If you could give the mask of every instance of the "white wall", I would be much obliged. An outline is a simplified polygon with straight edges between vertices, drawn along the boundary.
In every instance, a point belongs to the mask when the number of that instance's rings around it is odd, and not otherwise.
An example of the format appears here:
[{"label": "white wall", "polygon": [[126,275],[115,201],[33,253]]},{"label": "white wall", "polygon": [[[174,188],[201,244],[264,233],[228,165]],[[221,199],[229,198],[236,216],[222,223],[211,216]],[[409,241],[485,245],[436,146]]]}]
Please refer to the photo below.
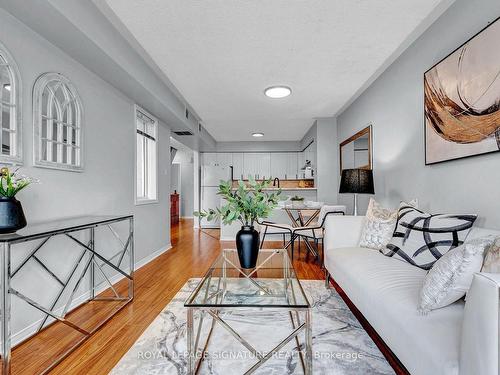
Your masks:
[{"label": "white wall", "polygon": [[[419,198],[422,208],[438,212],[479,213],[478,225],[500,229],[500,213],[498,201],[500,180],[500,153],[481,156],[429,166],[424,166],[423,103],[423,73],[500,15],[500,0],[458,0],[390,66],[357,100],[338,116],[338,128],[339,140],[345,139],[373,122],[373,156],[376,197],[387,205],[396,206],[401,199]],[[340,199],[352,207],[352,195],[342,195]],[[368,195],[360,200],[361,208],[367,207]]]},{"label": "white wall", "polygon": [[[159,130],[159,202],[155,204],[136,206],[134,202],[135,124],[133,102],[111,86],[4,11],[0,9],[0,40],[13,56],[19,68],[22,80],[24,165],[22,169],[23,173],[40,179],[41,184],[31,186],[18,195],[29,223],[81,215],[100,214],[135,214],[135,243],[136,263],[144,262],[157,252],[167,248],[170,242],[169,225],[169,176],[170,164],[169,141],[170,129],[162,123]],[[34,168],[32,161],[32,87],[37,77],[44,72],[60,72],[71,80],[80,94],[84,109],[84,172],[80,173]],[[56,290],[46,285],[47,275],[30,262],[25,273],[17,275],[13,282],[14,287],[27,293],[34,299],[46,304],[52,299]],[[59,275],[65,275],[72,264],[75,249],[69,243],[61,241],[47,244],[41,254]],[[18,333],[40,317],[34,310],[13,297],[13,334]],[[13,268],[26,251],[26,246],[12,251]],[[112,242],[109,233],[97,238],[106,245]],[[29,329],[14,337],[16,340],[29,333]],[[83,294],[88,283],[84,283],[78,294]]]}]

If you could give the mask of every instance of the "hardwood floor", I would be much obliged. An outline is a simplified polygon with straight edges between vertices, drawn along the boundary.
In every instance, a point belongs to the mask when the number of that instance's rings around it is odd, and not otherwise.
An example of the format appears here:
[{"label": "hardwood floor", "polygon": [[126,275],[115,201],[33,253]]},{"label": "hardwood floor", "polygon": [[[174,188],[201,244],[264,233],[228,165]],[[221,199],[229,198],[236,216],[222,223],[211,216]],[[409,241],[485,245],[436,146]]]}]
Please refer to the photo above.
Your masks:
[{"label": "hardwood floor", "polygon": [[[105,325],[56,367],[52,370],[50,374],[107,374],[122,357],[189,278],[202,276],[211,263],[215,260],[221,249],[235,247],[233,242],[219,242],[217,233],[212,230],[208,232],[192,229],[193,220],[182,220],[179,224],[172,228],[171,239],[173,248],[138,270],[135,274],[135,298]],[[63,352],[65,347],[72,341],[79,338],[61,323],[57,323],[15,348],[12,355],[12,374],[39,374],[47,366],[54,354]],[[300,279],[324,279],[323,273],[314,258],[303,249],[294,260],[294,267]],[[100,315],[94,303],[76,310],[70,318],[88,322],[95,321]],[[282,246],[281,242],[266,243],[265,247],[278,248]],[[118,288],[124,288],[126,284],[122,283]]]}]

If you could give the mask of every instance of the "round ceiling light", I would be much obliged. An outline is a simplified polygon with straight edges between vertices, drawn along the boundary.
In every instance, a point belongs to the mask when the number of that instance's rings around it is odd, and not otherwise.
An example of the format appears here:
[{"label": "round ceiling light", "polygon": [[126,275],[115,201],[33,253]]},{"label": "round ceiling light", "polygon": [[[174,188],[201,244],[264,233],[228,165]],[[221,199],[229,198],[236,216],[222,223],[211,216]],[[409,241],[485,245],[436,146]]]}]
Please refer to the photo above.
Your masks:
[{"label": "round ceiling light", "polygon": [[255,137],[263,137],[264,135],[265,134],[260,132],[259,132],[252,133],[252,136]]},{"label": "round ceiling light", "polygon": [[284,98],[290,95],[291,93],[291,88],[290,88],[286,86],[272,86],[267,88],[266,88],[264,92],[267,97],[275,99]]}]

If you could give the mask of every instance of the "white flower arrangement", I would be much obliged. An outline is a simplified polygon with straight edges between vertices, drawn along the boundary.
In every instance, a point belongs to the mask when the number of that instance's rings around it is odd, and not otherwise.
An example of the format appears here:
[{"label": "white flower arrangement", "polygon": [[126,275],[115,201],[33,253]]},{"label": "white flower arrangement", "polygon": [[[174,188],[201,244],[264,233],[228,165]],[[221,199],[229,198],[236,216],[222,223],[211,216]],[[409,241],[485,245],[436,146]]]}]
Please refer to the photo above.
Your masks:
[{"label": "white flower arrangement", "polygon": [[12,172],[6,167],[0,168],[0,197],[10,198],[14,198],[17,193],[23,189],[31,184],[35,183],[39,183],[39,180],[23,175],[18,174],[19,168]]}]

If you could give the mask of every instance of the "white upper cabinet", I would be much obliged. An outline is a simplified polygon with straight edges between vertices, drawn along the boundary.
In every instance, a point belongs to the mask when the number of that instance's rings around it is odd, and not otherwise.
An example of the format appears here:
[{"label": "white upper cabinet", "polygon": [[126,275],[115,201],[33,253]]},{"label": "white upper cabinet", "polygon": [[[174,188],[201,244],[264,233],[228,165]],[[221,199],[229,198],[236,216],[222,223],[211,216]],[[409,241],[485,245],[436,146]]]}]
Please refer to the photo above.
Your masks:
[{"label": "white upper cabinet", "polygon": [[204,152],[202,158],[202,165],[205,166],[215,166],[228,167],[232,165],[232,153],[218,153]]},{"label": "white upper cabinet", "polygon": [[235,180],[244,179],[244,154],[242,153],[233,153],[232,155],[233,167],[233,177]]},{"label": "white upper cabinet", "polygon": [[297,179],[298,175],[298,171],[297,167],[298,159],[298,153],[294,152],[290,152],[292,153],[287,153],[287,160],[285,178],[289,180]]},{"label": "white upper cabinet", "polygon": [[205,166],[217,166],[217,153],[203,153],[202,156],[202,165]]},{"label": "white upper cabinet", "polygon": [[271,174],[270,167],[271,162],[270,157],[270,153],[244,153],[244,168],[243,173],[246,180],[248,176],[252,176],[257,179],[269,178]]},{"label": "white upper cabinet", "polygon": [[[250,175],[256,179],[271,178],[294,180],[301,177],[301,173],[300,169],[305,165],[306,156],[315,159],[314,155],[306,155],[306,152],[245,152],[223,153],[209,153],[202,153],[202,165],[206,166],[233,167],[233,178],[236,180],[242,179],[247,180]],[[315,161],[312,160],[314,166]]]},{"label": "white upper cabinet", "polygon": [[233,153],[217,153],[217,162],[218,166],[225,167],[229,167],[229,166],[233,165],[232,154]]},{"label": "white upper cabinet", "polygon": [[274,178],[276,177],[280,179],[285,179],[287,172],[288,157],[288,153],[270,153],[270,160],[271,164],[270,169],[270,177]]}]

